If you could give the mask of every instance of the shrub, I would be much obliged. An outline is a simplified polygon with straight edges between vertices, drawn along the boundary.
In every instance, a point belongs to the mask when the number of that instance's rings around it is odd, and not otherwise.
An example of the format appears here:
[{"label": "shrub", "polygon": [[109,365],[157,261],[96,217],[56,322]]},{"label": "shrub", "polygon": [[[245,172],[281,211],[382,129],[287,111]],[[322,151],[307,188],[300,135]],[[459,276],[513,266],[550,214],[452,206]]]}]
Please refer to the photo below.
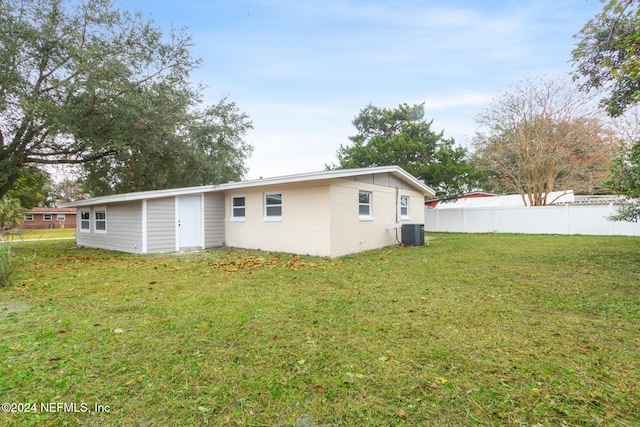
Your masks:
[{"label": "shrub", "polygon": [[5,231],[15,229],[20,224],[21,224],[24,218],[24,214],[25,210],[21,206],[18,200],[6,197],[3,197],[0,201],[0,234],[4,234]]},{"label": "shrub", "polygon": [[35,258],[35,255],[28,257],[22,256],[15,252],[14,252],[12,247],[6,243],[0,243],[0,287],[11,285],[12,276],[19,268],[23,268]]}]

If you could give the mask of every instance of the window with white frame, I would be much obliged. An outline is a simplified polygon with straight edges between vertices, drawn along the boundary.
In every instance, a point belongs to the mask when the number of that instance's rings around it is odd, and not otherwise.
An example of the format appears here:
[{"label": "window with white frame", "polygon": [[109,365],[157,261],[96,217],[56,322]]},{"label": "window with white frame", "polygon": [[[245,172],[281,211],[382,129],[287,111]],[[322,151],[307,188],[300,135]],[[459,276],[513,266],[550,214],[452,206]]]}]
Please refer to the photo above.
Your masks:
[{"label": "window with white frame", "polygon": [[246,209],[246,205],[245,196],[233,196],[232,199],[232,219],[237,221],[245,219]]},{"label": "window with white frame", "polygon": [[57,221],[65,221],[66,219],[66,215],[64,214],[57,214]]},{"label": "window with white frame", "polygon": [[46,221],[52,221],[52,214],[43,214],[43,220]]},{"label": "window with white frame", "polygon": [[401,196],[400,199],[400,213],[401,219],[409,219],[409,197],[405,196]]},{"label": "window with white frame", "polygon": [[100,208],[95,210],[94,219],[95,225],[94,229],[96,233],[107,233],[107,215],[106,208]]},{"label": "window with white frame", "polygon": [[370,219],[372,215],[372,195],[370,192],[360,191],[359,194],[359,219]]},{"label": "window with white frame", "polygon": [[265,219],[277,220],[282,218],[282,193],[265,193]]},{"label": "window with white frame", "polygon": [[91,231],[90,230],[90,211],[88,210],[81,210],[80,213],[80,231],[85,232]]},{"label": "window with white frame", "polygon": [[34,221],[34,214],[25,214],[24,217],[24,221]]}]

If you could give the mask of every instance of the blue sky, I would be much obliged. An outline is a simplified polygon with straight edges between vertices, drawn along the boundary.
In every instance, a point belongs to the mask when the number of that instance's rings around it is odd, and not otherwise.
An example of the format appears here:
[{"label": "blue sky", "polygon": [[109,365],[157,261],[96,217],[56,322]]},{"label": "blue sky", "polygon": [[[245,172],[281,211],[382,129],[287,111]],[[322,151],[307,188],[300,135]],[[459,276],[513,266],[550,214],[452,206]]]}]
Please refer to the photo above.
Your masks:
[{"label": "blue sky", "polygon": [[468,146],[476,129],[475,116],[497,96],[519,80],[527,77],[565,75],[571,70],[570,55],[575,43],[573,37],[587,21],[602,10],[603,4],[597,0],[436,1],[286,0],[121,0],[120,8],[142,12],[167,33],[172,27],[183,28],[193,37],[195,57],[202,59],[203,65],[192,75],[194,82],[206,85],[205,102],[211,104],[226,96],[251,118],[255,127],[247,139],[255,148],[247,163],[249,179],[321,170],[328,164],[336,162],[335,151],[356,132],[350,122],[367,105],[392,108],[402,103],[425,103],[425,117],[433,121],[432,130],[454,138],[458,144]]}]

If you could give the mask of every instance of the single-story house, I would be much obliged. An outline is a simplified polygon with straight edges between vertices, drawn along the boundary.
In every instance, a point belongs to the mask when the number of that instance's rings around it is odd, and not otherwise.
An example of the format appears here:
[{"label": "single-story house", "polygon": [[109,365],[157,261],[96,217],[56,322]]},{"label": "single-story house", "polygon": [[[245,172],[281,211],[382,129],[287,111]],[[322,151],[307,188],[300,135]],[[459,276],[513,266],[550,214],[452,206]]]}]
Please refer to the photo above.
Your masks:
[{"label": "single-story house", "polygon": [[59,228],[76,228],[76,209],[68,207],[64,208],[52,207],[35,207],[25,212],[24,216],[24,220],[21,226],[24,229],[36,229]]},{"label": "single-story house", "polygon": [[77,243],[82,246],[145,254],[224,246],[334,257],[400,243],[402,224],[424,224],[424,198],[434,196],[433,190],[398,166],[377,167],[316,172],[206,186],[128,193],[72,202],[64,206],[78,208]]}]

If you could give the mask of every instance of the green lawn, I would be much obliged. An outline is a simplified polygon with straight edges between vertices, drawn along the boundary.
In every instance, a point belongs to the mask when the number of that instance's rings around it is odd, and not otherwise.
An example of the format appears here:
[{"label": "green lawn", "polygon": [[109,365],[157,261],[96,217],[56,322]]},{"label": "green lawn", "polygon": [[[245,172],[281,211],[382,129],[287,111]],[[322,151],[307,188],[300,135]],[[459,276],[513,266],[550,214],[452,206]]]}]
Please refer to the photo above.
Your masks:
[{"label": "green lawn", "polygon": [[[136,256],[73,247],[69,241],[15,243],[14,251],[23,256],[37,252],[37,258],[17,274],[15,286],[0,289],[0,395],[5,403],[36,403],[36,412],[0,414],[0,425],[117,425],[366,426],[402,425],[640,426],[640,238],[612,237],[435,234],[427,247],[392,247],[335,260],[231,249],[157,256]],[[40,407],[52,403],[76,404],[76,412],[64,412],[64,406]],[[110,407],[108,412],[82,412],[97,404]]]},{"label": "green lawn", "polygon": [[26,229],[8,233],[2,239],[16,241],[27,239],[48,239],[71,238],[75,237],[76,233],[76,228],[67,228],[63,229]]}]

